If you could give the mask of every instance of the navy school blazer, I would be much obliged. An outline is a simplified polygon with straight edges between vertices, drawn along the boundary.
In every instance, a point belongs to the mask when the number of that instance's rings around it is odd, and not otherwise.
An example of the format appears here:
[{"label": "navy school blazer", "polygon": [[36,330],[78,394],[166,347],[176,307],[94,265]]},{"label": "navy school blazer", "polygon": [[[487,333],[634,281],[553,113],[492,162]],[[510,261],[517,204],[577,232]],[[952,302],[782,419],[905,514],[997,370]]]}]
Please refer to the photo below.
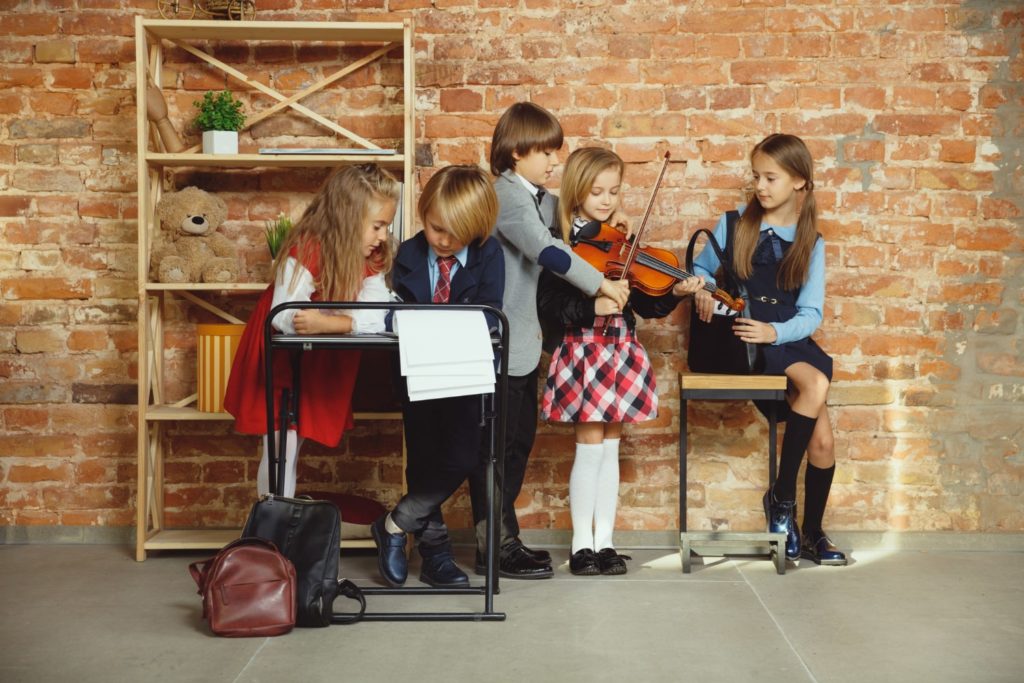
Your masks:
[{"label": "navy school blazer", "polygon": [[[501,309],[505,282],[505,264],[503,250],[498,240],[492,237],[482,243],[474,242],[469,247],[465,266],[460,266],[452,278],[449,303],[487,305]],[[406,302],[430,303],[432,298],[428,265],[429,246],[422,231],[399,245],[394,265],[392,277],[394,291]],[[485,313],[489,329],[498,329],[499,321],[493,314]],[[389,311],[386,320],[387,330],[393,330],[393,311]]]}]

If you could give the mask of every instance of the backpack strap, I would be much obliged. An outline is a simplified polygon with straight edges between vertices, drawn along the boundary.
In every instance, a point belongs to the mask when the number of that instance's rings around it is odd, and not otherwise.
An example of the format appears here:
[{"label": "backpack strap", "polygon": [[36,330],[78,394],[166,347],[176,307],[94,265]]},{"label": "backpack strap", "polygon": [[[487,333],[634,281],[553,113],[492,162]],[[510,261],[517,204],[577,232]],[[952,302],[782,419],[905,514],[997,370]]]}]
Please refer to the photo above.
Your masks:
[{"label": "backpack strap", "polygon": [[338,594],[351,599],[358,601],[360,605],[359,611],[354,614],[339,613],[335,612],[331,614],[330,623],[335,624],[351,624],[360,621],[363,617],[366,610],[366,603],[364,595],[360,588],[348,579],[343,579],[338,581]]}]

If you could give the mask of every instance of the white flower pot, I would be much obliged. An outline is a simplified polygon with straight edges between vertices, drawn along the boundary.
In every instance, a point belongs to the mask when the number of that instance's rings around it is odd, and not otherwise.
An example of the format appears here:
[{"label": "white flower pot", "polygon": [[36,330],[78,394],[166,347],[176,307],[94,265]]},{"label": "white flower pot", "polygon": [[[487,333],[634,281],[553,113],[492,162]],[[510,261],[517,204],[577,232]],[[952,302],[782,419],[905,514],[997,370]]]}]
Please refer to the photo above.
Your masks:
[{"label": "white flower pot", "polygon": [[233,155],[238,153],[238,135],[237,131],[204,131],[202,135],[202,143],[203,153],[208,154]]}]

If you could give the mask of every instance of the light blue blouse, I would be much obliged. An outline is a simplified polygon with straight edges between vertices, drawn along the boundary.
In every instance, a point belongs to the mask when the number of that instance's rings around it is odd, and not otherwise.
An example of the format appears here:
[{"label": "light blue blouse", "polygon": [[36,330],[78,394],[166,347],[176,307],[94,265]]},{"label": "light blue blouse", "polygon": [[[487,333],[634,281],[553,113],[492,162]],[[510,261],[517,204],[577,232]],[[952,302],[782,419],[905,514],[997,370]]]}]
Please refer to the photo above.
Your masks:
[{"label": "light blue blouse", "polygon": [[[773,344],[778,345],[802,339],[811,336],[821,323],[823,318],[824,289],[825,279],[825,250],[824,239],[819,236],[812,250],[808,270],[807,279],[801,288],[796,301],[797,314],[788,321],[777,323],[769,323],[776,329],[777,339]],[[695,274],[704,276],[706,281],[715,282],[713,275],[720,263],[713,249],[705,247],[694,260],[694,268]],[[760,228],[762,232],[771,230],[783,240],[791,242],[795,239],[796,226],[775,226],[763,223]],[[713,233],[719,244],[725,249],[727,229],[726,216],[722,214]]]}]

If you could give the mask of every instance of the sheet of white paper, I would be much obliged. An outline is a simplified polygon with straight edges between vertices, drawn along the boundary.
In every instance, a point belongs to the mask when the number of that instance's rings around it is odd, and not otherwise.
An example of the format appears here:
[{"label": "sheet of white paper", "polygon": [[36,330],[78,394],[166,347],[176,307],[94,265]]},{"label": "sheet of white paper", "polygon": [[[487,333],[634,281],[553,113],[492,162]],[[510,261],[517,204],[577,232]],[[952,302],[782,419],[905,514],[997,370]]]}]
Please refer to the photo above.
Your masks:
[{"label": "sheet of white paper", "polygon": [[433,365],[471,361],[490,360],[494,357],[485,316],[479,311],[447,311],[440,308],[436,310],[400,310],[395,312],[399,319],[400,347],[405,347],[407,366]]},{"label": "sheet of white paper", "polygon": [[494,384],[481,384],[481,385],[465,387],[456,387],[432,391],[416,392],[409,391],[409,401],[430,400],[455,396],[494,393]]},{"label": "sheet of white paper", "polygon": [[467,376],[463,377],[445,376],[408,376],[407,385],[410,392],[431,391],[447,388],[456,388],[469,386],[494,385],[494,379],[483,376]]},{"label": "sheet of white paper", "polygon": [[405,375],[409,377],[444,376],[456,376],[463,377],[467,376],[486,377],[489,381],[493,381],[494,373],[492,361],[473,361],[459,364],[418,365],[411,368]]}]

